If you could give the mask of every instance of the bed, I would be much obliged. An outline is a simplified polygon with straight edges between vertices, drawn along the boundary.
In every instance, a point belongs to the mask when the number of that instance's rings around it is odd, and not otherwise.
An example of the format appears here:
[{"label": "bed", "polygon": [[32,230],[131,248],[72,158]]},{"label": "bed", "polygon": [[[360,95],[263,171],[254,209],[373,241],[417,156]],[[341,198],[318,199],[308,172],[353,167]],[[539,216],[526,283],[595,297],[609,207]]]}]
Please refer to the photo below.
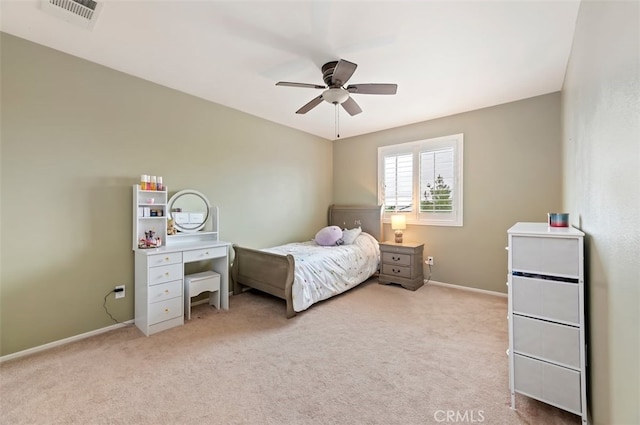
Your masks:
[{"label": "bed", "polygon": [[378,244],[382,236],[382,205],[331,205],[328,212],[328,226],[333,225],[348,229],[361,228],[363,232],[349,245],[327,247],[319,246],[312,241],[300,242],[264,249],[253,249],[232,245],[235,253],[232,269],[233,288],[234,296],[249,288],[253,288],[285,300],[287,318],[295,317],[296,313],[305,310],[313,304],[343,292],[365,281],[377,271],[379,263],[379,249]]}]

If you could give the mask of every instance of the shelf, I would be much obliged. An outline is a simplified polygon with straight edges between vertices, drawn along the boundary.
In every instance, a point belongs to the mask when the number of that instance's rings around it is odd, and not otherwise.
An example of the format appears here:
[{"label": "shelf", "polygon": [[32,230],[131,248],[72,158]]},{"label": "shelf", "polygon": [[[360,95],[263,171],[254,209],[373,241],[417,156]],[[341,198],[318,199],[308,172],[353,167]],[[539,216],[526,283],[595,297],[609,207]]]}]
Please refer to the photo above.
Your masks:
[{"label": "shelf", "polygon": [[190,233],[179,233],[172,235],[168,235],[168,238],[183,238],[201,235],[201,236],[210,235],[217,235],[218,232],[210,231],[198,231],[200,232]]}]

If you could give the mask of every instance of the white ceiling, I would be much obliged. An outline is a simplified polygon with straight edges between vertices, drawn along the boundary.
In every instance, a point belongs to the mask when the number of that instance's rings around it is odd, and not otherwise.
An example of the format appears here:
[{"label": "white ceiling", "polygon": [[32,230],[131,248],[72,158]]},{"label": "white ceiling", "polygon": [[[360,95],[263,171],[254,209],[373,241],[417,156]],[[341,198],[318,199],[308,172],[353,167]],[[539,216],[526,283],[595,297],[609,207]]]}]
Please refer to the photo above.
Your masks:
[{"label": "white ceiling", "polygon": [[43,12],[39,0],[0,0],[1,30],[5,32],[174,89],[331,140],[335,139],[335,106],[324,102],[303,116],[294,112],[320,94],[322,90],[275,86],[278,81],[324,84],[320,68],[326,62],[343,58],[359,65],[349,83],[398,83],[396,96],[352,94],[364,112],[352,117],[340,109],[340,134],[342,138],[381,130],[561,90],[580,0],[536,1],[316,1],[189,1],[181,0],[147,1],[105,0],[92,30],[83,28]]}]

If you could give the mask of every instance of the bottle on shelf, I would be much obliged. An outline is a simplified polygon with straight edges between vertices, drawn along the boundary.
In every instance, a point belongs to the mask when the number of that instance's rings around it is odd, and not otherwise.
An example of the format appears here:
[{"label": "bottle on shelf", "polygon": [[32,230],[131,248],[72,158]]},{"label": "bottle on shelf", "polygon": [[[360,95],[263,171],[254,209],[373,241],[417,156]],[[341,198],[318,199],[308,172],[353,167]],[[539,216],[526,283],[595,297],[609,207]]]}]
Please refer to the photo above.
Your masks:
[{"label": "bottle on shelf", "polygon": [[158,176],[157,178],[156,185],[156,190],[160,191],[164,191],[163,179],[162,176]]},{"label": "bottle on shelf", "polygon": [[151,176],[151,187],[148,189],[153,191],[157,190],[156,187],[157,183],[156,180],[156,176]]}]

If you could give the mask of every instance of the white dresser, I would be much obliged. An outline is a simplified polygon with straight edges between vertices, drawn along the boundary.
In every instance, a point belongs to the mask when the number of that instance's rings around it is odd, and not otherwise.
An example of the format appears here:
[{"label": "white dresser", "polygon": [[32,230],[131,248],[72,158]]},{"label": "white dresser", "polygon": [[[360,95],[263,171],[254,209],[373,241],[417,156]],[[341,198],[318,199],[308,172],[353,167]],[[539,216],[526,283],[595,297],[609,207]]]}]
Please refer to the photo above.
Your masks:
[{"label": "white dresser", "polygon": [[519,393],[539,400],[581,416],[583,424],[587,424],[585,316],[584,311],[584,266],[583,243],[584,233],[574,228],[553,228],[544,223],[523,223],[516,224],[508,230],[508,285],[509,359],[511,403],[515,410],[515,393]]}]

